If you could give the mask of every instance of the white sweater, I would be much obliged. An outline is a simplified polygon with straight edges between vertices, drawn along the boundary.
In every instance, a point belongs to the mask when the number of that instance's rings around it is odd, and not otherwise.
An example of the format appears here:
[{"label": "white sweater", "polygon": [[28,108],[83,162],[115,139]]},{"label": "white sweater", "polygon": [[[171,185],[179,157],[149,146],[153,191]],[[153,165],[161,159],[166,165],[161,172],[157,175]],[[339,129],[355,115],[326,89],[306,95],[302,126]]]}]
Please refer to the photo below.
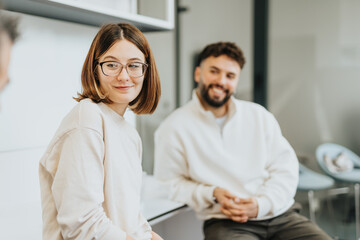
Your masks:
[{"label": "white sweater", "polygon": [[256,197],[259,209],[257,218],[252,220],[260,220],[274,217],[286,211],[294,202],[293,198],[296,191],[298,179],[298,161],[292,148],[282,135],[278,124],[273,115],[257,104],[238,100],[232,97],[229,109],[229,117],[221,130],[212,112],[204,110],[197,96],[194,92],[192,101],[175,111],[160,125],[155,134],[155,166],[154,173],[157,178],[170,184],[170,199],[188,204],[197,212],[200,219],[221,218],[227,218],[221,212],[218,204],[214,204],[212,197],[214,188],[218,186],[226,189],[242,198]]},{"label": "white sweater", "polygon": [[88,99],[77,104],[63,120],[40,162],[39,170],[41,190],[43,221],[43,240],[71,239],[86,240],[100,239],[105,240],[125,240],[127,234],[138,240],[146,240],[151,239],[151,229],[145,218],[140,213],[140,198],[142,171],[141,166],[142,147],[140,138],[136,130],[120,115],[102,103],[97,104]]}]

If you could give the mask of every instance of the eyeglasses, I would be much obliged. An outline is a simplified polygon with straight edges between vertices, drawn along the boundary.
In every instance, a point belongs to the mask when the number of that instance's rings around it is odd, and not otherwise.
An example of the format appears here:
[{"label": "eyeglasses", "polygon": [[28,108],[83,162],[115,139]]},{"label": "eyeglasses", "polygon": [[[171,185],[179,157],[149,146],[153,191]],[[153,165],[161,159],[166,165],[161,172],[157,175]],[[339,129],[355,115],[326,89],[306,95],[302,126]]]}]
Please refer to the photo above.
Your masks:
[{"label": "eyeglasses", "polygon": [[114,61],[106,61],[102,62],[97,63],[101,68],[103,74],[107,76],[118,76],[124,68],[124,66],[129,76],[134,77],[140,77],[144,75],[148,66],[147,64],[139,62],[130,62],[125,65],[122,65],[121,63]]}]

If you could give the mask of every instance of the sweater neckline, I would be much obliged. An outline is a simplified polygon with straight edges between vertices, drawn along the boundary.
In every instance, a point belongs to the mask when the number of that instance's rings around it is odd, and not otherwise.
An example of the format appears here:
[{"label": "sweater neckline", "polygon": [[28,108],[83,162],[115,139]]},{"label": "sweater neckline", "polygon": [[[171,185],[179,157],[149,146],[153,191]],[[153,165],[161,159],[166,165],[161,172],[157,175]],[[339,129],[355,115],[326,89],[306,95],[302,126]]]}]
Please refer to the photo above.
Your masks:
[{"label": "sweater neckline", "polygon": [[125,120],[125,118],[111,108],[104,103],[100,102],[99,105],[100,108],[106,112],[114,119],[117,121],[121,121]]}]

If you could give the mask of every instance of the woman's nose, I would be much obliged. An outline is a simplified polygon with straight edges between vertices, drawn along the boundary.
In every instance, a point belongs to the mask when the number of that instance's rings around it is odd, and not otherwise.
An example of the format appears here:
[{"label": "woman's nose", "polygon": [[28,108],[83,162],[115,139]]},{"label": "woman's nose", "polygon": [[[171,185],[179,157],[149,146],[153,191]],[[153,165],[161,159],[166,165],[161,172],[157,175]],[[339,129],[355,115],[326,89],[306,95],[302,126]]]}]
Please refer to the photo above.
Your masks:
[{"label": "woman's nose", "polygon": [[127,71],[125,67],[123,67],[120,71],[117,77],[118,80],[124,80],[122,81],[126,80],[125,81],[129,80],[130,76],[129,76]]}]

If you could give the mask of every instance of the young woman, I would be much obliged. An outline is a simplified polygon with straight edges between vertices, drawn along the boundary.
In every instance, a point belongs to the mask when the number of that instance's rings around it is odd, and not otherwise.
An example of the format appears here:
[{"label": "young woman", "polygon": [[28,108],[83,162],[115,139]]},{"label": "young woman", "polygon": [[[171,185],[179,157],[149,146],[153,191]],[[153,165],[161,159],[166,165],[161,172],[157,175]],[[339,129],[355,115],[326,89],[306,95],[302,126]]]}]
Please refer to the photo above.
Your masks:
[{"label": "young woman", "polygon": [[128,106],[135,114],[149,114],[155,110],[160,96],[160,83],[153,55],[149,45],[143,34],[134,25],[122,24],[109,24],[102,27],[93,41],[84,64],[81,77],[83,92],[75,99],[79,102],[63,120],[40,162],[39,172],[41,189],[43,220],[43,239],[49,240],[68,239],[91,240],[95,239],[110,240],[140,240],[161,239],[158,235],[151,231],[151,227],[140,212],[140,195],[142,171],[141,166],[142,147],[140,138],[136,130],[124,120],[123,116]]}]

